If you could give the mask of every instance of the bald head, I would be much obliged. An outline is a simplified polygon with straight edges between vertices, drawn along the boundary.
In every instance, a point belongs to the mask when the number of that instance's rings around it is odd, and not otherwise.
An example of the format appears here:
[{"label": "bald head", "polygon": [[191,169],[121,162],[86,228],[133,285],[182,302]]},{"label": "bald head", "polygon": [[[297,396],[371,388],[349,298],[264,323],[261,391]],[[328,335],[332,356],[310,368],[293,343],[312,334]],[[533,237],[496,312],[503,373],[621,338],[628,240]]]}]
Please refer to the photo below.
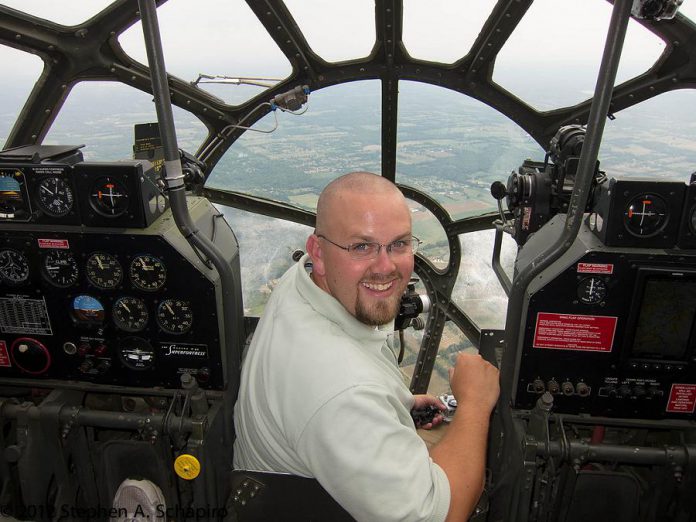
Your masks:
[{"label": "bald head", "polygon": [[348,197],[359,194],[364,195],[384,196],[391,195],[401,200],[406,205],[405,199],[396,185],[384,177],[368,172],[353,172],[344,175],[330,182],[322,191],[317,204],[316,229],[320,234],[325,230],[337,206]]}]

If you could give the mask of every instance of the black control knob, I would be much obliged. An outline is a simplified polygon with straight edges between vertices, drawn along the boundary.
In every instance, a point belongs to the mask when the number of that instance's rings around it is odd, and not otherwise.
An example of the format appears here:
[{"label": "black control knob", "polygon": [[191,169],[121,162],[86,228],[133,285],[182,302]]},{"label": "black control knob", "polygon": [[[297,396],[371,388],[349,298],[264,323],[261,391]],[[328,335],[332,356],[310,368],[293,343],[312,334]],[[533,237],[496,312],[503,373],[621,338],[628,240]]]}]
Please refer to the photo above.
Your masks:
[{"label": "black control knob", "polygon": [[507,194],[507,190],[506,185],[499,181],[492,182],[490,189],[491,195],[497,200],[502,200]]},{"label": "black control knob", "polygon": [[535,393],[543,393],[545,390],[545,384],[542,379],[535,379],[532,384],[532,387]]},{"label": "black control knob", "polygon": [[561,388],[563,394],[567,396],[572,396],[575,392],[575,388],[572,382],[568,381],[566,381],[562,383]]},{"label": "black control knob", "polygon": [[547,382],[547,389],[550,393],[555,394],[559,393],[560,389],[560,385],[559,384],[556,380],[553,379]]},{"label": "black control knob", "polygon": [[583,382],[579,382],[576,386],[576,391],[578,395],[582,397],[586,397],[590,395],[590,388],[587,384]]}]

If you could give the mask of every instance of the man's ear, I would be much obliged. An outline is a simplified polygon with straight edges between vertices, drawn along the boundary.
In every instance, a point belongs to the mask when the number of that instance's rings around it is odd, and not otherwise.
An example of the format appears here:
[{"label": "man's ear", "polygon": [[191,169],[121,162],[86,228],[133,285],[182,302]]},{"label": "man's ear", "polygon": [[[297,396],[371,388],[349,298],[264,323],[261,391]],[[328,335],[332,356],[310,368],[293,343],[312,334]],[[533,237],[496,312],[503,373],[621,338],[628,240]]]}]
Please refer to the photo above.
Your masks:
[{"label": "man's ear", "polygon": [[311,234],[306,241],[306,250],[312,260],[313,265],[312,270],[318,275],[324,275],[325,271],[324,268],[323,251],[318,236],[315,234]]}]

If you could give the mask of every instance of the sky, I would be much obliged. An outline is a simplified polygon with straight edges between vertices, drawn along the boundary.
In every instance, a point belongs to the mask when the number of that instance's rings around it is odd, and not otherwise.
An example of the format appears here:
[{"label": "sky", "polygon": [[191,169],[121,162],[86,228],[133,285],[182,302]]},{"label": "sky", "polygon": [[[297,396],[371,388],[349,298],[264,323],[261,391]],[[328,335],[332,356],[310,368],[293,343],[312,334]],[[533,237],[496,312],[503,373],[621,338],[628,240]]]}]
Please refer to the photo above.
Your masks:
[{"label": "sky", "polygon": [[[194,79],[198,73],[240,75],[283,75],[289,72],[289,64],[243,0],[169,0],[157,10],[167,66],[171,72],[186,79]],[[612,6],[604,0],[536,0],[497,59],[496,72],[502,75],[511,74],[532,63],[553,66],[574,64],[578,67],[598,67]],[[403,42],[413,57],[450,63],[465,55],[483,23],[495,4],[495,0],[404,0]],[[374,0],[287,0],[286,4],[305,34],[311,47],[329,62],[367,56],[374,43]],[[2,4],[67,25],[80,24],[110,3],[105,0],[7,0]],[[664,49],[664,44],[636,22],[631,20],[618,81],[634,76],[649,67]],[[137,24],[118,37],[124,49],[139,61],[146,62],[141,25]],[[24,64],[12,50],[0,49],[0,61],[6,74],[23,73],[32,74],[36,66]],[[686,0],[681,11],[696,21],[696,0]],[[213,70],[199,71],[202,60]]]}]

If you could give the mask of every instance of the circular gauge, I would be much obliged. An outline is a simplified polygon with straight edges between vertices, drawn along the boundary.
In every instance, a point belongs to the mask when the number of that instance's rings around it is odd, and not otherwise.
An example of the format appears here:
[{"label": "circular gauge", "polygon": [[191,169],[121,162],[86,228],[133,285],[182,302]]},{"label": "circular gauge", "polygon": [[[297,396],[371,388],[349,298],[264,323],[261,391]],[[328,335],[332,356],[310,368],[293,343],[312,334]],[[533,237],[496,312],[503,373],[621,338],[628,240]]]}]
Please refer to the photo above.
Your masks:
[{"label": "circular gauge", "polygon": [[152,367],[154,363],[155,355],[154,350],[148,341],[139,337],[128,337],[121,340],[119,350],[119,356],[123,364],[127,367],[134,370],[146,370]]},{"label": "circular gauge", "polygon": [[110,254],[104,253],[94,253],[87,259],[86,266],[86,273],[88,281],[93,285],[102,289],[112,289],[118,287],[122,281],[123,271],[120,263],[116,257]]},{"label": "circular gauge", "polygon": [[159,304],[157,311],[157,322],[160,328],[164,331],[171,334],[181,334],[185,333],[191,328],[193,319],[193,314],[190,302],[178,299],[166,299]]},{"label": "circular gauge", "polygon": [[29,277],[29,262],[25,254],[19,251],[12,249],[5,249],[0,252],[0,279],[4,282],[14,285],[18,285],[27,281]]},{"label": "circular gauge", "polygon": [[58,287],[65,288],[69,287],[77,282],[79,274],[78,265],[72,253],[66,250],[52,250],[47,253],[43,260],[43,274],[49,282]]},{"label": "circular gauge", "polygon": [[587,304],[597,304],[604,300],[607,294],[607,286],[603,279],[594,276],[592,277],[586,277],[579,282],[577,291],[580,301]]},{"label": "circular gauge", "polygon": [[665,202],[660,196],[652,194],[642,194],[633,198],[628,204],[624,213],[624,224],[626,228],[632,235],[642,237],[649,237],[657,235],[663,230],[667,223],[669,216],[668,208]]},{"label": "circular gauge", "polygon": [[92,208],[98,213],[106,217],[116,217],[121,215],[127,211],[129,204],[129,198],[128,193],[125,187],[121,182],[114,178],[107,176],[96,180],[92,187],[89,197]]},{"label": "circular gauge", "polygon": [[52,216],[59,217],[67,215],[72,210],[74,201],[73,191],[65,180],[60,177],[48,177],[41,180],[38,185],[38,200],[39,204],[46,213]]},{"label": "circular gauge", "polygon": [[149,254],[144,254],[134,258],[130,265],[130,277],[133,284],[138,288],[145,291],[155,291],[161,288],[166,283],[166,270],[165,266],[161,260]]},{"label": "circular gauge", "polygon": [[149,316],[145,302],[141,299],[136,297],[121,297],[114,302],[113,309],[113,319],[116,326],[122,330],[129,332],[137,332],[143,330],[147,323]]},{"label": "circular gauge", "polygon": [[29,219],[30,213],[28,198],[25,198],[25,184],[24,175],[21,170],[13,169],[0,169],[0,218],[12,220],[22,220]]},{"label": "circular gauge", "polygon": [[75,320],[81,323],[96,325],[103,323],[105,315],[104,307],[99,300],[89,295],[83,295],[85,294],[74,297],[72,304],[72,314]]}]

